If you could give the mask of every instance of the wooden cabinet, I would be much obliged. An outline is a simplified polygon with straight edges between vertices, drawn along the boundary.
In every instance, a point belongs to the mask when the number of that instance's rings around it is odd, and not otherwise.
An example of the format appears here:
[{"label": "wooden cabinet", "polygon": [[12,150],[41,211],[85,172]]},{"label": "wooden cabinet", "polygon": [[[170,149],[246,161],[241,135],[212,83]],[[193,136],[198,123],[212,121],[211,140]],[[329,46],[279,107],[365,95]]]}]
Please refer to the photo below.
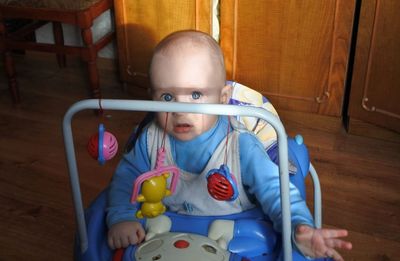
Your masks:
[{"label": "wooden cabinet", "polygon": [[[356,50],[349,108],[349,112],[350,122],[349,127],[351,131],[357,132],[356,128],[360,128],[363,122],[372,123],[378,125],[400,132],[400,18],[398,12],[400,9],[400,1],[396,0],[387,0],[383,1],[375,0],[367,0],[362,2],[358,29]],[[363,131],[371,128],[364,126]]]},{"label": "wooden cabinet", "polygon": [[354,14],[355,0],[240,0],[219,0],[219,14],[212,11],[212,6],[217,0],[202,1],[198,0],[185,1],[171,0],[143,0],[131,1],[115,1],[116,23],[121,76],[123,81],[139,86],[147,86],[147,70],[152,49],[159,40],[170,32],[181,29],[197,29],[210,33],[212,32],[212,15],[218,15],[220,28],[220,43],[225,55],[228,79],[236,80],[259,91],[269,98],[278,109],[296,110],[328,115],[341,116],[342,110],[345,84]]},{"label": "wooden cabinet", "polygon": [[267,96],[278,109],[296,110],[336,116],[341,115],[343,102],[346,74],[347,70],[355,4],[355,0],[291,0],[279,1],[249,0],[231,1],[221,1],[221,45],[225,54],[228,77],[252,87]]},{"label": "wooden cabinet", "polygon": [[114,1],[118,49],[119,67],[120,75],[123,82],[131,84],[130,88],[139,87],[148,88],[148,83],[147,72],[153,48],[162,38],[173,31],[187,29],[194,29],[203,31],[208,33],[212,33],[212,19],[211,15],[212,1],[188,0],[183,1],[175,0],[136,0],[134,1],[124,0]]}]

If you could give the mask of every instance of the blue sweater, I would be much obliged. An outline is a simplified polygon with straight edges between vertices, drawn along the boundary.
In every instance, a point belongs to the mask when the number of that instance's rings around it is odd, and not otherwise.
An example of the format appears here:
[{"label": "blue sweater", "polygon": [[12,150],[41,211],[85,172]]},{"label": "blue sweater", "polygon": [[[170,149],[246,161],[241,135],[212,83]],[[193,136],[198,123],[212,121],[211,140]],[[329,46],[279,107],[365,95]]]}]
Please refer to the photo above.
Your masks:
[{"label": "blue sweater", "polygon": [[[275,231],[281,231],[281,212],[279,178],[278,168],[269,158],[262,145],[254,135],[248,132],[243,132],[239,134],[240,165],[243,184],[249,197],[257,201],[261,206],[264,212],[272,220]],[[116,170],[111,183],[108,196],[107,219],[107,224],[109,227],[114,224],[119,222],[136,220],[135,214],[137,209],[130,201],[134,180],[141,174],[150,170],[150,161],[147,150],[147,128],[140,134],[134,148],[123,156]],[[171,151],[174,161],[179,168],[192,173],[199,173],[203,170],[217,146],[226,138],[228,123],[228,118],[221,115],[213,128],[193,139],[189,141],[180,141],[169,135],[171,147]],[[306,224],[313,226],[312,217],[305,203],[296,187],[290,184],[291,215],[292,228],[299,224]]]}]

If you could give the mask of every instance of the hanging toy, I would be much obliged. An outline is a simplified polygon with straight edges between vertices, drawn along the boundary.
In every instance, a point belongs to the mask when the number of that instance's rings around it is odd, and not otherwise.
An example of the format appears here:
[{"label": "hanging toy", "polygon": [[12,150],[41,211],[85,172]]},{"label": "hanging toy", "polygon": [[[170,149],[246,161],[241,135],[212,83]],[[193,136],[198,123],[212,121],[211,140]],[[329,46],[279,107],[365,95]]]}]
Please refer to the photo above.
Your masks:
[{"label": "hanging toy", "polygon": [[[164,213],[166,209],[162,202],[163,198],[170,195],[175,191],[178,179],[179,179],[179,171],[177,167],[173,166],[164,166],[165,154],[164,147],[158,149],[156,166],[154,170],[145,173],[139,176],[135,181],[131,199],[131,203],[139,202],[142,203],[140,210],[137,211],[136,217],[141,218],[147,217],[148,218],[152,218]],[[172,175],[170,187],[168,188],[167,180],[171,173]]]},{"label": "hanging toy", "polygon": [[222,201],[231,201],[235,200],[238,196],[237,182],[236,182],[235,178],[231,173],[227,164],[228,151],[228,147],[230,128],[230,124],[228,124],[227,129],[225,149],[224,164],[221,165],[219,169],[212,169],[208,172],[206,176],[207,182],[207,188],[210,196],[217,200]]},{"label": "hanging toy", "polygon": [[207,188],[210,195],[215,199],[221,201],[232,201],[236,199],[238,195],[237,183],[233,175],[231,175],[230,171],[227,165],[222,164],[219,169],[213,169],[208,172],[206,176],[207,182]]},{"label": "hanging toy", "polygon": [[98,132],[90,137],[87,147],[89,154],[102,165],[108,160],[109,160],[115,156],[118,150],[118,144],[117,140],[115,136],[109,132],[105,131],[104,125],[100,123],[99,127]]}]

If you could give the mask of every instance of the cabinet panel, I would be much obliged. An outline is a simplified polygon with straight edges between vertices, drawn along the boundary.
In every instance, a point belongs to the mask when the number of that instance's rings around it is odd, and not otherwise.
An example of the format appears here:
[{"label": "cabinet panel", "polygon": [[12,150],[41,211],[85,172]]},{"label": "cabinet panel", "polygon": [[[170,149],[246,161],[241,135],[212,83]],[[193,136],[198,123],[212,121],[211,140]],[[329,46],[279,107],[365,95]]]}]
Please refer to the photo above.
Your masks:
[{"label": "cabinet panel", "polygon": [[194,29],[203,31],[208,33],[212,33],[212,19],[211,15],[212,1],[190,0],[186,1],[172,0],[137,0],[133,1],[125,0],[114,1],[115,9],[116,25],[118,48],[119,68],[122,81],[141,87],[149,87],[148,82],[147,73],[152,51],[157,43],[165,36],[173,31],[187,29]]},{"label": "cabinet panel", "polygon": [[400,19],[398,13],[400,6],[400,2],[396,0],[387,0],[383,1],[375,0],[362,1],[359,26],[356,51],[353,77],[352,81],[349,112],[350,119],[356,119],[386,127],[400,132],[400,37]]},{"label": "cabinet panel", "polygon": [[307,0],[268,1],[260,0],[243,0],[237,1],[221,0],[221,45],[224,51],[228,74],[227,77],[251,86],[264,94],[279,108],[304,111],[337,116],[341,115],[344,90],[353,20],[355,1],[343,0]]}]

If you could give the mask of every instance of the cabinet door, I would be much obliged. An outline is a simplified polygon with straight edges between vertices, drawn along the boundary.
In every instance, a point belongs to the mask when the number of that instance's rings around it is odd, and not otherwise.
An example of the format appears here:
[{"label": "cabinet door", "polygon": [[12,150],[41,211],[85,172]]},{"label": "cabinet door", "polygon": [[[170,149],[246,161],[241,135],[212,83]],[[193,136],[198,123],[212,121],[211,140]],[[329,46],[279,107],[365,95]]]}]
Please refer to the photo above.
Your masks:
[{"label": "cabinet door", "polygon": [[296,110],[336,116],[341,115],[350,44],[355,4],[355,0],[281,0],[221,0],[221,45],[224,51],[228,74],[227,77],[247,85],[259,91],[269,98],[275,106],[281,109]]},{"label": "cabinet door", "polygon": [[399,12],[400,8],[400,1],[396,0],[387,0],[383,1],[375,0],[362,1],[358,33],[353,76],[351,90],[349,110],[350,121],[356,120],[360,120],[392,129],[400,133],[400,21]]},{"label": "cabinet door", "polygon": [[208,33],[212,33],[212,18],[211,14],[212,6],[212,0],[207,1],[193,0],[182,1],[176,0],[136,0],[134,1],[124,0],[114,1],[119,63],[119,70],[122,81],[126,83],[130,83],[134,86],[147,88],[149,86],[148,82],[147,73],[152,52],[156,44],[165,36],[173,31],[187,29],[194,29],[203,31]]}]

